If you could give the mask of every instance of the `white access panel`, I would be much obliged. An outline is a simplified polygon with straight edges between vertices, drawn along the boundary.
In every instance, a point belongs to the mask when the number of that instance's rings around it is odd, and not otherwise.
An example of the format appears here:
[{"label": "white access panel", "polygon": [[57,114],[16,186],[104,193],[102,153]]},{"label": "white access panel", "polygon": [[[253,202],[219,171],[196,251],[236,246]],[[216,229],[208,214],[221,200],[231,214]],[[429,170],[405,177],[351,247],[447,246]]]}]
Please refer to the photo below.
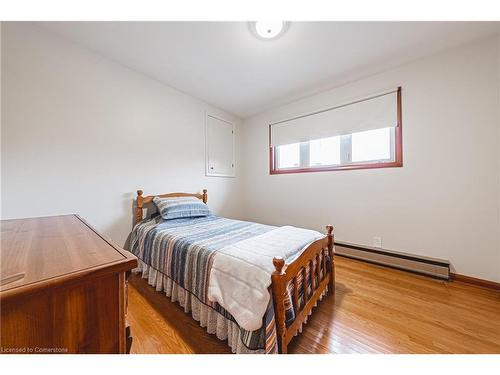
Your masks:
[{"label": "white access panel", "polygon": [[234,126],[230,122],[222,120],[210,115],[206,115],[206,175],[208,176],[235,177],[234,139]]}]

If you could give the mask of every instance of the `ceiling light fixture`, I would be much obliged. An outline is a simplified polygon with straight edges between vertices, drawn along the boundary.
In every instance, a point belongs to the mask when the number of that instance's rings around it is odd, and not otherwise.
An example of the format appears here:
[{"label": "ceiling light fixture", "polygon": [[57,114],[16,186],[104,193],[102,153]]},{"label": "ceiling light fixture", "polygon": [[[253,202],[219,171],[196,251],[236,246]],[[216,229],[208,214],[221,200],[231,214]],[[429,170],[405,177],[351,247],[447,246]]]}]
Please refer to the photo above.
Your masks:
[{"label": "ceiling light fixture", "polygon": [[286,31],[288,23],[283,21],[257,21],[255,22],[250,22],[250,28],[253,34],[260,39],[269,40],[275,39],[282,35]]}]

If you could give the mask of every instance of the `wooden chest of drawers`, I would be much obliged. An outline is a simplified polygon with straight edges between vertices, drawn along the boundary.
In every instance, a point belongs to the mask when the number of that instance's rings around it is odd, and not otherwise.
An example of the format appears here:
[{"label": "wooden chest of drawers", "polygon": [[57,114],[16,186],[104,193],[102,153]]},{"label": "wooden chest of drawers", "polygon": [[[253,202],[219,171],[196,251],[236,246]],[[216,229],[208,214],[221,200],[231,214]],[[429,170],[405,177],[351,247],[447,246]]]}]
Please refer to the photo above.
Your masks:
[{"label": "wooden chest of drawers", "polygon": [[79,217],[75,215],[59,216],[1,221],[1,247],[0,300],[1,306],[0,329],[0,353],[125,353],[127,349],[126,324],[126,273],[137,265],[137,260],[132,254],[113,245]]}]

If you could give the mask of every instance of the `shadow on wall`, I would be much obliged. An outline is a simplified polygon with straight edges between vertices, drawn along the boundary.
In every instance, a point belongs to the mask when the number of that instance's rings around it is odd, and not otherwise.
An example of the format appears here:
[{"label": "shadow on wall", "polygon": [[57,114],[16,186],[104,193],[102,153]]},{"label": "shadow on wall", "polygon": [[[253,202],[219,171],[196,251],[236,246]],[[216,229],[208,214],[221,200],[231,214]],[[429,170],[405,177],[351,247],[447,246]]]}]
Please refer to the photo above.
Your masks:
[{"label": "shadow on wall", "polygon": [[[244,216],[243,207],[243,203],[244,195],[238,193],[238,189],[227,189],[224,191],[219,191],[222,197],[224,197],[220,205],[217,210],[218,215],[232,219],[239,220],[245,220]],[[214,207],[210,205],[211,201],[211,197],[210,190],[208,190],[208,205],[214,212]]]},{"label": "shadow on wall", "polygon": [[[129,199],[124,200],[125,211],[125,215],[128,215],[128,212],[130,212],[129,218],[130,217],[129,222],[127,235],[123,247],[124,249],[129,250],[131,232],[133,228],[134,224],[135,217],[136,203],[137,193],[128,193],[123,196]],[[148,203],[143,206],[146,210],[146,217],[151,217],[156,211],[157,213],[156,207],[153,203]]]},{"label": "shadow on wall", "polygon": [[103,228],[103,232],[118,246],[128,249],[130,233],[132,229],[135,205],[135,198],[136,194],[131,192],[123,193],[121,205],[122,206],[121,213],[117,213],[116,218],[111,224]]}]

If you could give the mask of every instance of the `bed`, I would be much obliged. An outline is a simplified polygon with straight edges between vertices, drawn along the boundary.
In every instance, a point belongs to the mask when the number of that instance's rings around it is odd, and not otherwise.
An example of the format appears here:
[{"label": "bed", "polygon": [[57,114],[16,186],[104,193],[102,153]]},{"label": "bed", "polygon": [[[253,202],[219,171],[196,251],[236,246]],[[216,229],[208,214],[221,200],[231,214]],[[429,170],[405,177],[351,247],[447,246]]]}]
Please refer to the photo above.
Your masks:
[{"label": "bed", "polygon": [[[152,203],[154,198],[194,197],[206,203],[208,199],[207,190],[202,193],[173,193],[144,196],[142,190],[138,190],[135,208],[134,225],[130,238],[129,250],[138,257],[139,266],[133,271],[139,273],[158,291],[164,292],[173,302],[177,302],[210,333],[222,340],[226,340],[234,353],[285,353],[292,338],[299,333],[320,300],[328,295],[334,298],[334,266],[333,227],[328,224],[326,235],[300,228],[288,227],[278,227],[220,217],[212,214],[204,217],[184,218],[165,220],[159,215],[149,214],[154,211]],[[148,208],[146,218],[143,209]]]}]

